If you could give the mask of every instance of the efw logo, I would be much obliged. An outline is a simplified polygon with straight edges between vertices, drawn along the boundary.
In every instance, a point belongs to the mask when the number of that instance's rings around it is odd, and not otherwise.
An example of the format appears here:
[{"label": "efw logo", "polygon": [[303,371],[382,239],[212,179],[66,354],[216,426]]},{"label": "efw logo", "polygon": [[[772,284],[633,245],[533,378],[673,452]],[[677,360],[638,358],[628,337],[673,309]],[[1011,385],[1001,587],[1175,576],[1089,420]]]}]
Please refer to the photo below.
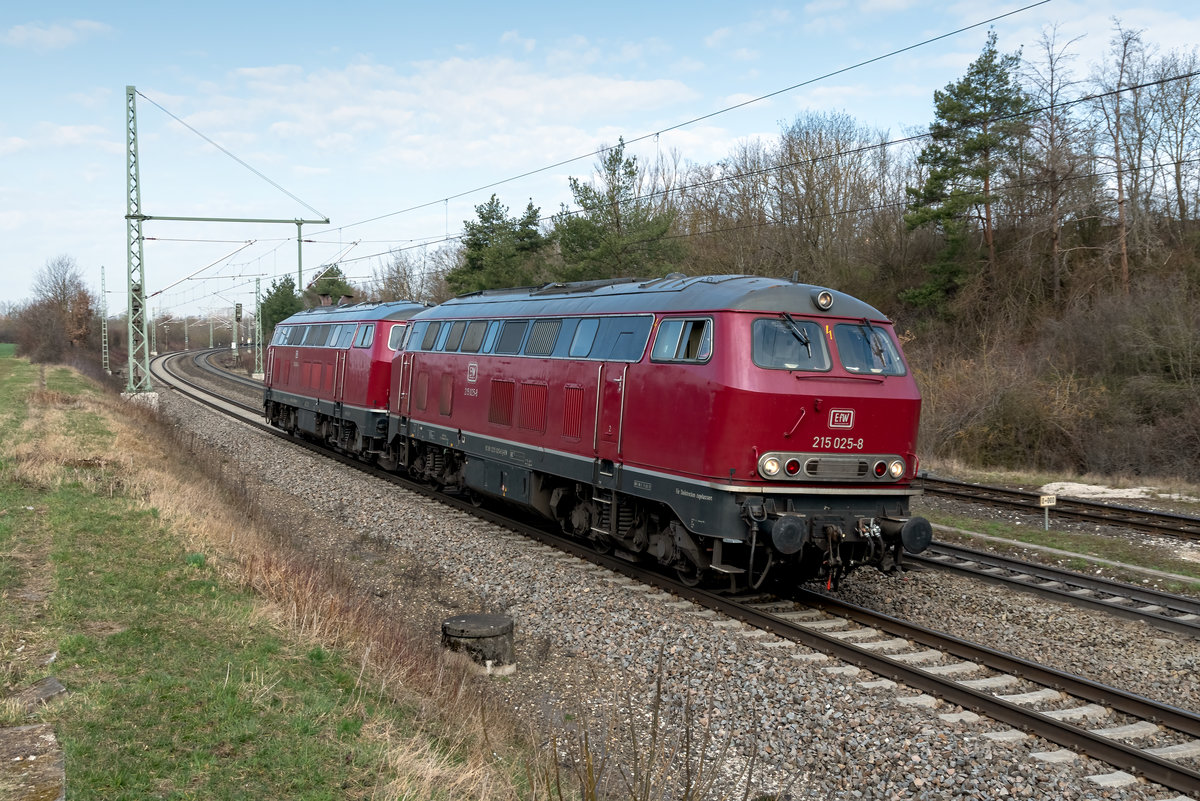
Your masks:
[{"label": "efw logo", "polygon": [[828,426],[832,429],[849,429],[853,428],[854,420],[854,410],[850,409],[831,409]]}]

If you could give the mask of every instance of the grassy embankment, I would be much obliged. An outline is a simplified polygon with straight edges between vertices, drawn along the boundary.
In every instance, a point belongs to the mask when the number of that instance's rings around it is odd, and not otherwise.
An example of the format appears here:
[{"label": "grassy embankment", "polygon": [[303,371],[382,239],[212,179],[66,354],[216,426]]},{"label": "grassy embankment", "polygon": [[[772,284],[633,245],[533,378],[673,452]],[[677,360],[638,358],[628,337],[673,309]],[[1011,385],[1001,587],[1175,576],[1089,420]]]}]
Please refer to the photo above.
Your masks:
[{"label": "grassy embankment", "polygon": [[11,704],[0,705],[0,726],[52,722],[63,746],[71,798],[508,798],[527,794],[530,771],[510,729],[485,736],[479,720],[488,707],[461,666],[441,657],[333,586],[337,578],[262,548],[250,513],[195,467],[196,463],[149,414],[105,394],[67,368],[33,366],[6,353],[0,357],[0,676],[6,688],[20,688],[51,674],[70,692],[28,716]]},{"label": "grassy embankment", "polygon": [[[53,674],[70,692],[31,713],[0,701],[0,727],[51,722],[63,747],[71,798],[467,799],[485,801],[666,797],[663,789],[684,801],[715,797],[746,798],[753,760],[731,795],[713,794],[713,784],[727,769],[728,742],[713,742],[708,728],[674,724],[659,695],[649,701],[653,723],[647,728],[626,698],[627,718],[600,724],[599,735],[581,722],[573,736],[551,735],[547,748],[535,748],[460,659],[438,650],[427,633],[410,631],[327,562],[299,552],[281,552],[286,540],[240,485],[224,483],[219,456],[195,452],[152,413],[104,392],[69,368],[31,366],[0,346],[0,677],[4,690],[20,688]],[[614,759],[618,741],[638,753],[626,766]]]}]

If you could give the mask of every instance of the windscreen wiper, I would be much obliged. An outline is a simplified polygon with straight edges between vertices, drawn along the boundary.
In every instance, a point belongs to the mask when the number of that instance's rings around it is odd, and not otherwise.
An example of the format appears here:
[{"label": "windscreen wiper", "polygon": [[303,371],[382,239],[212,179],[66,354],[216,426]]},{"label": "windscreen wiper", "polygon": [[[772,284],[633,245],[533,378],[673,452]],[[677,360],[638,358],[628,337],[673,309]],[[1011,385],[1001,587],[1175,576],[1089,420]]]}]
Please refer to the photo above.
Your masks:
[{"label": "windscreen wiper", "polygon": [[810,359],[812,358],[811,342],[808,336],[788,312],[784,311],[780,313],[794,337],[806,348],[807,354]]},{"label": "windscreen wiper", "polygon": [[868,330],[869,347],[871,348],[873,354],[879,361],[881,367],[886,367],[886,362],[882,345],[877,338],[877,333],[868,318],[864,317],[863,322]]}]

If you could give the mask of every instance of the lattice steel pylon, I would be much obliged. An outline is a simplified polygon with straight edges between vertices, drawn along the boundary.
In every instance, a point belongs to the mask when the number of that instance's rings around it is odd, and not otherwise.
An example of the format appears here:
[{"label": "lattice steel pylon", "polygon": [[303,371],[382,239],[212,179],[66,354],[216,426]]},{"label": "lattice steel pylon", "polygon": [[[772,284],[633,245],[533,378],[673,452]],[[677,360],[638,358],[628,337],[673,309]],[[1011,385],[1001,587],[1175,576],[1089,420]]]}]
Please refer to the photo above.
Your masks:
[{"label": "lattice steel pylon", "polygon": [[263,329],[261,311],[261,288],[260,279],[256,277],[255,282],[255,356],[254,375],[263,375],[263,354],[262,350],[263,344]]},{"label": "lattice steel pylon", "polygon": [[137,393],[151,391],[147,329],[145,283],[144,279],[142,225],[140,190],[140,170],[138,162],[135,86],[126,86],[127,154],[127,214],[128,278],[127,285],[128,307],[128,370],[127,393]]},{"label": "lattice steel pylon", "polygon": [[101,267],[101,316],[102,338],[102,367],[106,374],[111,375],[111,368],[109,358],[108,323],[106,286],[105,275],[105,269],[103,265]]}]

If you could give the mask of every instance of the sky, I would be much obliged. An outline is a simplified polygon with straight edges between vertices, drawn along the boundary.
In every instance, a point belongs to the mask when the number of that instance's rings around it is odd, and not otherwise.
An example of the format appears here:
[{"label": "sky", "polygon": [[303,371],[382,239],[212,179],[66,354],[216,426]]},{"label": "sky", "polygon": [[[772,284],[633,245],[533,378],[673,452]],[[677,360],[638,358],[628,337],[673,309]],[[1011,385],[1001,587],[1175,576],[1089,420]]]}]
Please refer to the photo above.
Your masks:
[{"label": "sky", "polygon": [[[933,92],[962,77],[995,28],[999,51],[1037,55],[1042,34],[1056,24],[1059,42],[1074,40],[1072,69],[1082,78],[1104,57],[1117,20],[1162,53],[1200,43],[1200,5],[1189,0],[981,3],[913,0],[817,0],[809,3],[743,2],[467,3],[361,2],[336,6],[302,0],[282,4],[213,0],[196,4],[48,2],[0,7],[0,242],[0,305],[32,299],[34,278],[52,259],[71,257],[90,290],[100,295],[102,266],[109,315],[125,312],[128,265],[126,86],[135,87],[141,213],[152,216],[331,221],[303,225],[303,281],[332,261],[353,279],[370,279],[396,249],[420,259],[458,233],[494,192],[516,217],[530,201],[547,217],[571,201],[568,178],[591,178],[599,149],[624,141],[642,164],[668,154],[685,164],[715,164],[749,140],[771,141],[802,113],[848,113],[859,123],[897,137],[925,128],[933,118]],[[143,267],[151,314],[203,314],[254,302],[256,278],[263,293],[281,276],[297,274],[296,224],[145,221]]]}]

